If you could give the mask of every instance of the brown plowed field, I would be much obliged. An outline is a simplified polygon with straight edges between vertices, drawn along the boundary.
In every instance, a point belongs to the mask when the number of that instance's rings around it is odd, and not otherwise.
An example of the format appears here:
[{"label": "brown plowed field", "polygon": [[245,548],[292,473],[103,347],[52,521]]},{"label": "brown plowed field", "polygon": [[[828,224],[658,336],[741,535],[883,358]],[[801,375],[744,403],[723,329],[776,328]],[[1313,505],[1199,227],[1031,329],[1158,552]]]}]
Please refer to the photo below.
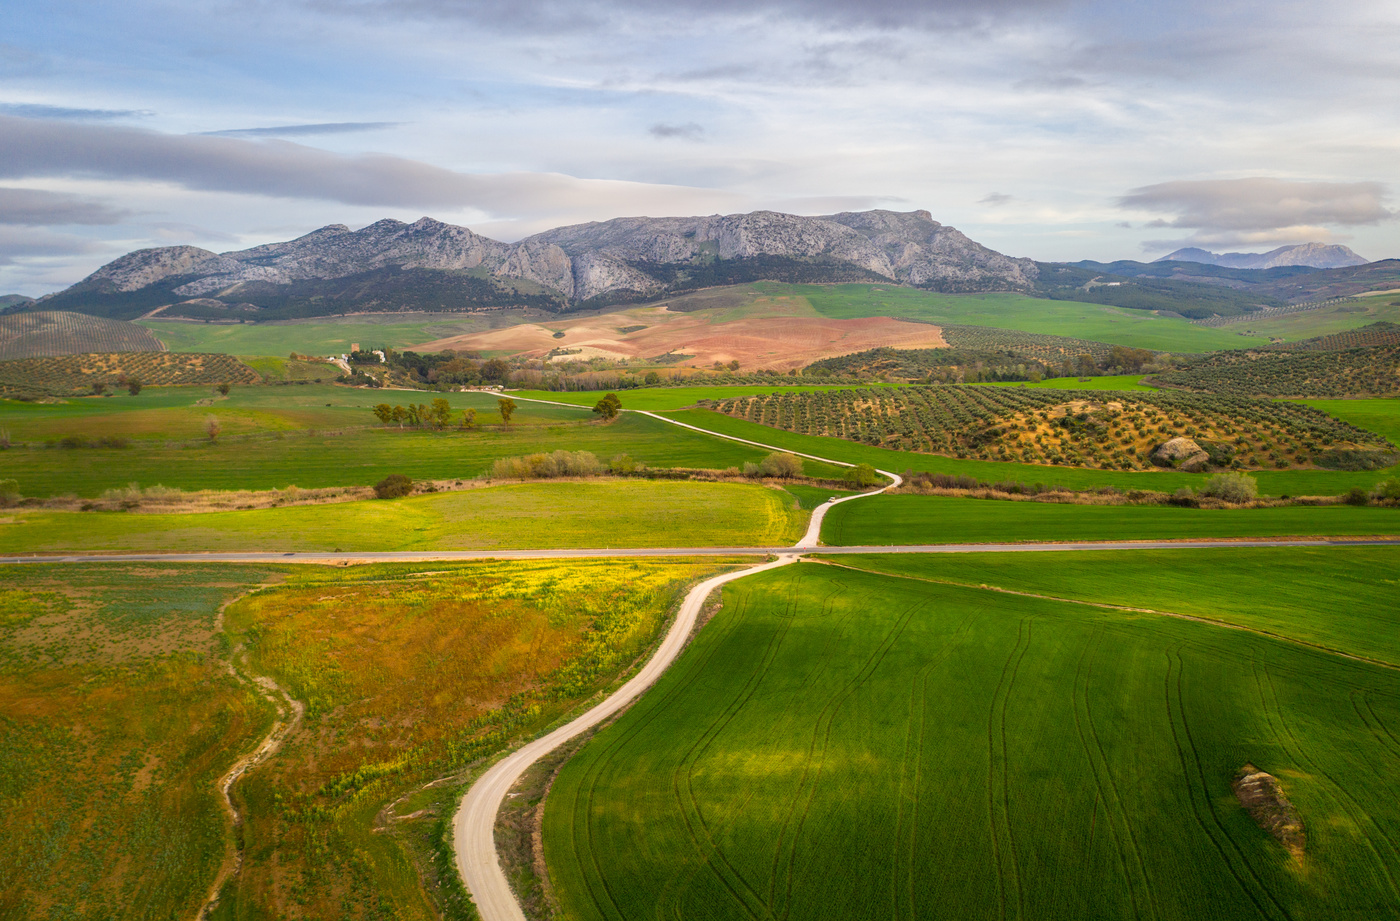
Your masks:
[{"label": "brown plowed field", "polygon": [[[653,359],[668,354],[685,354],[680,364],[701,367],[737,360],[742,368],[785,370],[802,367],[820,358],[851,353],[878,347],[917,348],[946,348],[940,327],[886,318],[837,320],[811,316],[767,316],[725,320],[715,316],[719,311],[672,312],[661,306],[541,325],[532,324],[438,340],[413,347],[414,351],[429,352],[447,349],[493,351],[541,357],[556,349],[580,349],[572,357],[586,358],[599,355],[621,358]],[[646,328],[622,331],[639,325]]]}]

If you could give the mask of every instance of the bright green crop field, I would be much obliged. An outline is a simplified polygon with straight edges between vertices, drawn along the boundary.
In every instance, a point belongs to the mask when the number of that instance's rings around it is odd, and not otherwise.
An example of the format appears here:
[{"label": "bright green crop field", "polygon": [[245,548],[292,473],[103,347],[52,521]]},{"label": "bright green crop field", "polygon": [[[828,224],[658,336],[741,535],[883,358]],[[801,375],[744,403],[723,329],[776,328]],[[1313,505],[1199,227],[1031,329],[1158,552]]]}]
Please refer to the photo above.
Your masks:
[{"label": "bright green crop field", "polygon": [[[1006,919],[1322,919],[1400,917],[1400,800],[1400,672],[1267,636],[1186,620],[799,563],[728,585],[722,609],[651,692],[592,740],[563,768],[545,804],[544,845],[554,891],[566,916],[580,919],[677,917],[803,919],[1001,918]],[[1235,799],[1229,784],[1247,762],[1278,777],[1306,827],[1306,850],[1295,858],[1256,824]],[[1214,597],[1236,594],[1227,581],[1210,577],[1205,550],[1175,562],[1183,585]],[[1349,580],[1308,587],[1320,605],[1349,592]],[[1373,627],[1395,630],[1390,605]]]},{"label": "bright green crop field", "polygon": [[1400,399],[1390,398],[1375,399],[1325,400],[1299,401],[1324,411],[1344,421],[1384,436],[1394,444],[1400,445]]},{"label": "bright green crop field", "polygon": [[1320,506],[1230,509],[1198,509],[1150,505],[1101,506],[901,494],[880,496],[834,506],[822,521],[822,541],[833,546],[1049,541],[1206,539],[1214,538],[1308,536],[1371,536],[1400,534],[1400,509],[1382,507]]},{"label": "bright green crop field", "polygon": [[726,546],[790,546],[804,534],[809,516],[787,492],[755,485],[677,481],[599,480],[505,485],[406,498],[184,514],[10,510],[0,514],[0,553],[93,552],[312,551],[404,551],[415,550]]},{"label": "bright green crop field", "polygon": [[939,324],[980,326],[1062,336],[1184,354],[1267,344],[1268,339],[1243,337],[1231,330],[1195,326],[1185,319],[1160,316],[1153,312],[1093,304],[1032,298],[1012,293],[967,294],[944,294],[894,286],[862,284],[818,285],[759,285],[754,286],[768,294],[803,295],[821,315],[839,319],[885,316]]},{"label": "bright green crop field", "polygon": [[997,382],[976,384],[978,386],[1023,387],[1075,390],[1145,391],[1154,391],[1158,388],[1143,385],[1138,382],[1145,376],[1139,373],[1129,375],[1114,375],[1096,376],[1082,381],[1075,377],[1051,378],[1036,382]]},{"label": "bright green crop field", "polygon": [[[848,463],[864,463],[897,473],[926,471],[972,476],[986,482],[1015,481],[1058,485],[1071,489],[1090,489],[1103,486],[1171,492],[1183,486],[1199,487],[1208,475],[1164,470],[1129,472],[990,461],[964,460],[945,456],[885,449],[838,438],[797,434],[702,409],[663,412],[664,416],[712,431],[782,448]],[[1355,485],[1369,489],[1382,479],[1400,474],[1400,466],[1379,471],[1345,472],[1322,470],[1259,471],[1255,475],[1262,495],[1340,495]],[[1361,404],[1386,404],[1374,410],[1377,418],[1397,419],[1389,413],[1396,400],[1370,400],[1366,401],[1327,401],[1328,405],[1344,404],[1346,412],[1362,413]],[[1340,416],[1358,426],[1360,416]]]},{"label": "bright green crop field", "polygon": [[844,555],[829,558],[836,564],[907,577],[1027,592],[1062,598],[1179,613],[1245,627],[1400,666],[1400,616],[1394,602],[1400,579],[1400,547],[1261,548],[1229,547],[1207,550],[1116,550],[1028,553]]}]

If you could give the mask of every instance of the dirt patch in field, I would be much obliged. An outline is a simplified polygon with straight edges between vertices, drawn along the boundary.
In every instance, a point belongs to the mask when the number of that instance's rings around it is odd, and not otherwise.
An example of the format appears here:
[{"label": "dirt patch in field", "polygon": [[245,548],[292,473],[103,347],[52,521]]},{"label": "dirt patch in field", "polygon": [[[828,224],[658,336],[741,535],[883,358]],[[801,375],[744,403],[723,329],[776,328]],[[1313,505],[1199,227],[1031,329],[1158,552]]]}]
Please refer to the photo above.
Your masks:
[{"label": "dirt patch in field", "polygon": [[1284,846],[1295,859],[1302,860],[1306,843],[1303,823],[1296,810],[1284,794],[1277,779],[1247,762],[1237,774],[1232,786],[1237,799],[1259,826]]},{"label": "dirt patch in field", "polygon": [[[940,327],[886,318],[847,319],[841,320],[807,316],[773,316],[720,319],[709,310],[675,314],[664,305],[615,315],[585,318],[543,326],[530,324],[489,332],[448,338],[413,346],[415,351],[428,352],[447,349],[507,352],[541,358],[558,349],[580,350],[576,355],[647,359],[678,352],[690,356],[681,363],[701,367],[737,360],[744,369],[790,370],[822,358],[880,347],[911,348],[947,348]],[[643,330],[621,331],[648,322]]]}]

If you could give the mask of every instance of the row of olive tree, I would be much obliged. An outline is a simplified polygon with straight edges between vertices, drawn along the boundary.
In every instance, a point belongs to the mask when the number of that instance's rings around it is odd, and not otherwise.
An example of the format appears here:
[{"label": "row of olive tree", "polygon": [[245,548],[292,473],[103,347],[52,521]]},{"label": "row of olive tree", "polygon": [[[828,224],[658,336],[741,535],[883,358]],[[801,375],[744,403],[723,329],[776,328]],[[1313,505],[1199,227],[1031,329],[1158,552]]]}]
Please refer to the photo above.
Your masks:
[{"label": "row of olive tree", "polygon": [[[450,425],[454,414],[449,401],[443,398],[436,398],[430,404],[414,403],[404,406],[381,403],[373,407],[374,414],[385,425],[397,424],[401,429],[406,425],[417,428],[445,429]],[[509,425],[516,406],[513,400],[504,397],[498,401],[498,410],[504,424]],[[469,408],[462,411],[457,427],[462,430],[474,429],[478,423],[476,410]]]}]

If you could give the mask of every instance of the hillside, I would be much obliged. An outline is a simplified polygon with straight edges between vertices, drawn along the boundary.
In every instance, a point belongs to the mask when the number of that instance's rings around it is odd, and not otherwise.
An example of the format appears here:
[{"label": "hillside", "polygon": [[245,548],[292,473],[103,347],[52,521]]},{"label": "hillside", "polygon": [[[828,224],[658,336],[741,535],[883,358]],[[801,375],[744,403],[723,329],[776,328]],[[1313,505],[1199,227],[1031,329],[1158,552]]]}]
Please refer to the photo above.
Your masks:
[{"label": "hillside", "polygon": [[140,352],[163,351],[166,346],[147,329],[130,323],[68,312],[43,311],[34,313],[19,313],[0,316],[0,360],[47,357],[99,352]]},{"label": "hillside", "polygon": [[97,386],[114,389],[135,378],[145,385],[181,385],[229,383],[248,384],[261,382],[260,374],[231,356],[205,353],[128,352],[120,353],[71,355],[58,357],[15,359],[0,362],[0,396],[63,396],[93,393]]},{"label": "hillside", "polygon": [[713,286],[763,280],[795,282],[890,281],[941,291],[1030,290],[1038,270],[1032,261],[1004,256],[933,220],[929,213],[875,211],[811,217],[763,211],[721,216],[668,218],[638,217],[560,227],[509,245],[427,217],[410,224],[385,219],[358,230],[333,224],[291,241],[220,254],[187,245],[136,251],[107,264],[71,288],[44,299],[44,305],[128,320],[162,307],[161,315],[199,318],[284,319],[345,313],[538,307],[554,311],[634,301]]},{"label": "hillside", "polygon": [[13,294],[7,295],[0,295],[0,311],[8,310],[12,308],[21,307],[33,302],[33,299],[23,295]]}]

